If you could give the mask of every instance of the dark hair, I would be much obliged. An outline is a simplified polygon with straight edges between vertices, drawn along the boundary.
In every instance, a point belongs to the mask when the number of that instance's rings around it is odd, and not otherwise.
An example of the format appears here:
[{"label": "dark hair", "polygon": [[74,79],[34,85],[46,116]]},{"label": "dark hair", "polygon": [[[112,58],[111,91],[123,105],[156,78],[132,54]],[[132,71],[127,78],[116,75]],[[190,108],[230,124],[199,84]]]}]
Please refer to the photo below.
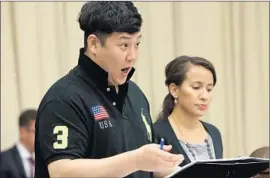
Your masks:
[{"label": "dark hair", "polygon": [[36,120],[37,111],[33,109],[28,109],[24,111],[20,114],[19,121],[19,126],[21,127],[25,127],[29,126],[30,122],[31,121]]},{"label": "dark hair", "polygon": [[[165,76],[166,78],[165,83],[167,87],[172,83],[173,83],[178,86],[181,86],[185,78],[190,65],[191,64],[198,66],[202,66],[209,70],[210,70],[213,75],[213,83],[215,87],[216,81],[216,72],[214,67],[211,62],[203,58],[199,57],[180,56],[168,63],[165,69]],[[165,98],[163,102],[163,104],[161,112],[159,113],[158,120],[167,118],[171,113],[173,110],[175,103],[174,105],[174,100],[173,96],[169,93],[168,93]]]},{"label": "dark hair", "polygon": [[110,34],[114,32],[126,32],[130,34],[136,33],[140,30],[142,23],[142,19],[137,9],[132,2],[128,1],[91,1],[84,4],[80,12],[78,20],[80,27],[84,32],[84,44],[85,50],[87,47],[87,39],[89,35],[94,34],[101,40],[102,45],[105,43],[106,37]]}]

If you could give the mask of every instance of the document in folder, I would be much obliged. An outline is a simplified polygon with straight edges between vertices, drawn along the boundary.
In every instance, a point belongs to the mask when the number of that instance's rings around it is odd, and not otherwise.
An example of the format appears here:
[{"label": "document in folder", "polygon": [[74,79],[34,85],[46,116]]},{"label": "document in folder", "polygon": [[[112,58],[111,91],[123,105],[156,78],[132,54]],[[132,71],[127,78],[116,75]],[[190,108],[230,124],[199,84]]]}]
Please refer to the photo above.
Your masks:
[{"label": "document in folder", "polygon": [[238,158],[222,159],[218,159],[192,162],[182,167],[178,167],[174,172],[164,178],[249,178],[269,168],[269,159],[260,158],[246,157],[240,157]]}]

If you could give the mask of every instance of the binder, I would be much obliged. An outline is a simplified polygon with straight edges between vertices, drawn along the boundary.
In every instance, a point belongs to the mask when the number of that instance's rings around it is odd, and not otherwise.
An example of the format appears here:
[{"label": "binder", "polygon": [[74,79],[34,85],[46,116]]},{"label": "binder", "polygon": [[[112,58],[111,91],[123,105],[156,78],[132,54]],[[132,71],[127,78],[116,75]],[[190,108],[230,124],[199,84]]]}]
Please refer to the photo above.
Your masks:
[{"label": "binder", "polygon": [[190,163],[182,167],[178,167],[174,172],[164,178],[249,178],[269,168],[269,157],[268,159],[264,158],[244,157],[240,157],[238,158],[221,159],[207,160],[200,160],[193,162]]}]

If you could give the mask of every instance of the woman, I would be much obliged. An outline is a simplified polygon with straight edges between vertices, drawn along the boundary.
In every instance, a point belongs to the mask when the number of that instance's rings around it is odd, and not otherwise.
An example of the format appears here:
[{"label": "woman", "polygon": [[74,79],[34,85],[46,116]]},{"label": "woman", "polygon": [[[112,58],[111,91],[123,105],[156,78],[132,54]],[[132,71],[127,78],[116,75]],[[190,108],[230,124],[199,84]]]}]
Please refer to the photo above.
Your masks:
[{"label": "woman", "polygon": [[163,103],[163,108],[154,126],[157,139],[164,138],[166,144],[172,145],[172,149],[171,152],[181,154],[183,154],[185,159],[179,166],[183,166],[192,161],[222,158],[223,153],[223,149],[221,135],[218,129],[214,126],[208,123],[201,121],[200,118],[205,115],[205,113],[211,102],[212,96],[212,91],[216,83],[216,73],[212,64],[204,58],[196,57],[180,56],[169,63],[166,67],[165,71],[166,79],[165,84],[167,85],[169,92]]}]

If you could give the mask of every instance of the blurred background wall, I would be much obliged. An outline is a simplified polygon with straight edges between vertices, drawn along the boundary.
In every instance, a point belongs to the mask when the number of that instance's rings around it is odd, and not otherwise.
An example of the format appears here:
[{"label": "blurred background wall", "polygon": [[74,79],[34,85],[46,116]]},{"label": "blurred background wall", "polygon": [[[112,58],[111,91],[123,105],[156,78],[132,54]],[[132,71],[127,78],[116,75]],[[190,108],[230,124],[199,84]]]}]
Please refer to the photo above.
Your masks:
[{"label": "blurred background wall", "polygon": [[[136,66],[136,72],[133,80],[142,88],[149,100],[152,111],[152,115],[154,122],[161,107],[162,101],[168,91],[164,84],[164,69],[166,64],[179,55],[189,55],[203,57],[213,62],[217,71],[218,82],[214,90],[213,102],[207,114],[203,119],[217,126],[223,135],[224,157],[231,157],[243,155],[249,155],[251,151],[263,145],[268,145],[269,139],[269,4],[265,2],[137,2],[135,3],[144,18],[143,33],[140,56]],[[83,2],[1,2],[1,150],[11,146],[18,138],[18,116],[23,109],[30,108],[37,108],[42,97],[51,84],[66,73],[77,64],[79,48],[83,46],[83,34],[76,20]]]}]

